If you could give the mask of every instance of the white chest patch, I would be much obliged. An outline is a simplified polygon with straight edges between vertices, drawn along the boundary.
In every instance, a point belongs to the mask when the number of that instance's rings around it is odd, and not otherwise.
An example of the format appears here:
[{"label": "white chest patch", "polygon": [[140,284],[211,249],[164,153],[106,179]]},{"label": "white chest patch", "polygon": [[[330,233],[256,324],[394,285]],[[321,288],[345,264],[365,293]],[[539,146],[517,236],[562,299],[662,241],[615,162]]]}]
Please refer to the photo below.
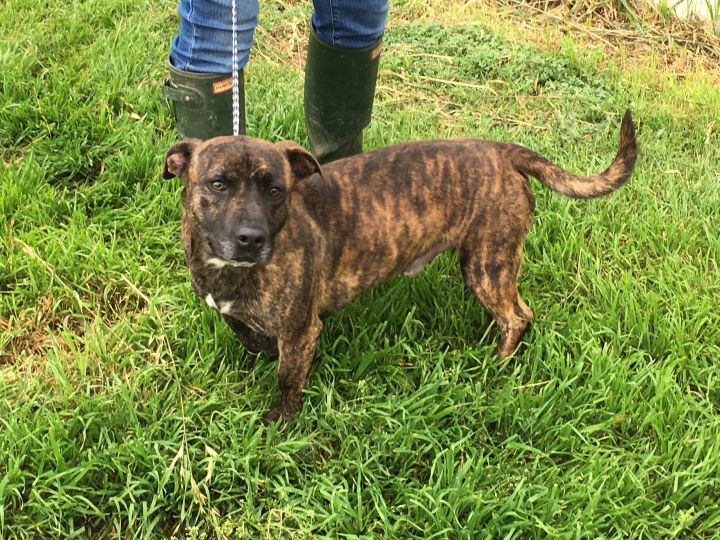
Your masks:
[{"label": "white chest patch", "polygon": [[211,294],[207,294],[205,298],[206,303],[212,308],[217,310],[219,308],[218,307],[213,298]]},{"label": "white chest patch", "polygon": [[210,293],[205,296],[205,300],[208,306],[218,311],[222,314],[229,314],[232,310],[233,305],[233,301],[220,302],[219,306]]}]

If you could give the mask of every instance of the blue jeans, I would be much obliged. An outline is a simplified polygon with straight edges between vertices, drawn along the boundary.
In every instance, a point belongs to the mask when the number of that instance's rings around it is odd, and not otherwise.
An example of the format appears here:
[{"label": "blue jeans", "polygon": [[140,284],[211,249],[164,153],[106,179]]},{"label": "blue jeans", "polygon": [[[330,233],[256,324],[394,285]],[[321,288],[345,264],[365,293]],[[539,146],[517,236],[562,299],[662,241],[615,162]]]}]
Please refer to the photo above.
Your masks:
[{"label": "blue jeans", "polygon": [[[172,42],[170,60],[175,67],[183,71],[214,73],[232,73],[232,0],[179,0],[178,12],[181,18],[179,32]],[[326,44],[341,48],[358,49],[371,46],[383,35],[387,17],[388,0],[313,0],[314,10],[311,21],[313,30],[318,38]],[[236,0],[237,9],[238,68],[242,69],[247,64],[253,40],[253,33],[258,21],[259,0]]]}]

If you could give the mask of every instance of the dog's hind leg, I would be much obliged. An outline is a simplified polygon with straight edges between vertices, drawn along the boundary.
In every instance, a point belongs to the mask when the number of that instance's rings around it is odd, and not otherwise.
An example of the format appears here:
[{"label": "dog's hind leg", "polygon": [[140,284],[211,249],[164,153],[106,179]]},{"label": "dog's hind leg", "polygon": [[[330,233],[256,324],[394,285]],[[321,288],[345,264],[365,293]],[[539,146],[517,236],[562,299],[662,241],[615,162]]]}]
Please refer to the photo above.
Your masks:
[{"label": "dog's hind leg", "polygon": [[460,247],[460,261],[464,279],[466,285],[495,319],[500,329],[500,340],[497,351],[501,357],[509,356],[516,348],[534,315],[519,295],[517,288],[517,278],[519,270],[525,234],[521,228],[512,227],[509,232],[507,228],[497,232],[488,229],[475,231]]},{"label": "dog's hind leg", "polygon": [[262,335],[254,331],[242,322],[227,315],[222,316],[248,351],[255,354],[262,353],[271,358],[278,358],[279,354],[278,346],[276,338]]}]

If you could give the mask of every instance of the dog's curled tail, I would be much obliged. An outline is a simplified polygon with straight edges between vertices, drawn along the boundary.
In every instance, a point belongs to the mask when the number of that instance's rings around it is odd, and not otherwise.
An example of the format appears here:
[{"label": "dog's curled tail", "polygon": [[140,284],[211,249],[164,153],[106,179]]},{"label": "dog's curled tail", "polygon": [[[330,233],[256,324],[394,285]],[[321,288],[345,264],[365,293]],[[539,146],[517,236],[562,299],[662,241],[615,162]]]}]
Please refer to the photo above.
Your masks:
[{"label": "dog's curled tail", "polygon": [[612,192],[622,186],[627,180],[632,172],[637,155],[637,148],[635,132],[630,111],[626,110],[621,125],[619,146],[617,154],[611,165],[603,172],[597,175],[589,176],[577,176],[565,170],[532,151],[518,146],[517,151],[513,153],[513,166],[524,175],[531,175],[553,190],[568,197],[583,199],[598,197]]}]

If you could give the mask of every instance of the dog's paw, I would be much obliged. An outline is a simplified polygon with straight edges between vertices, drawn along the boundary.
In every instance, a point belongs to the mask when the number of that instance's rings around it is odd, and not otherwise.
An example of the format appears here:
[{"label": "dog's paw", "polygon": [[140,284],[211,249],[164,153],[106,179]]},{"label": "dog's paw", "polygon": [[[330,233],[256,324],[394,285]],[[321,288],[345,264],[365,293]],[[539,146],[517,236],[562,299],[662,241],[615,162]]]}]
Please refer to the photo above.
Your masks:
[{"label": "dog's paw", "polygon": [[276,422],[280,424],[284,424],[292,418],[299,408],[299,405],[290,405],[281,403],[267,412],[263,417],[263,423],[266,425]]},{"label": "dog's paw", "polygon": [[266,413],[265,414],[262,419],[263,424],[267,425],[273,423],[278,422],[283,423],[285,419],[282,413],[282,407],[278,406],[273,408]]}]

